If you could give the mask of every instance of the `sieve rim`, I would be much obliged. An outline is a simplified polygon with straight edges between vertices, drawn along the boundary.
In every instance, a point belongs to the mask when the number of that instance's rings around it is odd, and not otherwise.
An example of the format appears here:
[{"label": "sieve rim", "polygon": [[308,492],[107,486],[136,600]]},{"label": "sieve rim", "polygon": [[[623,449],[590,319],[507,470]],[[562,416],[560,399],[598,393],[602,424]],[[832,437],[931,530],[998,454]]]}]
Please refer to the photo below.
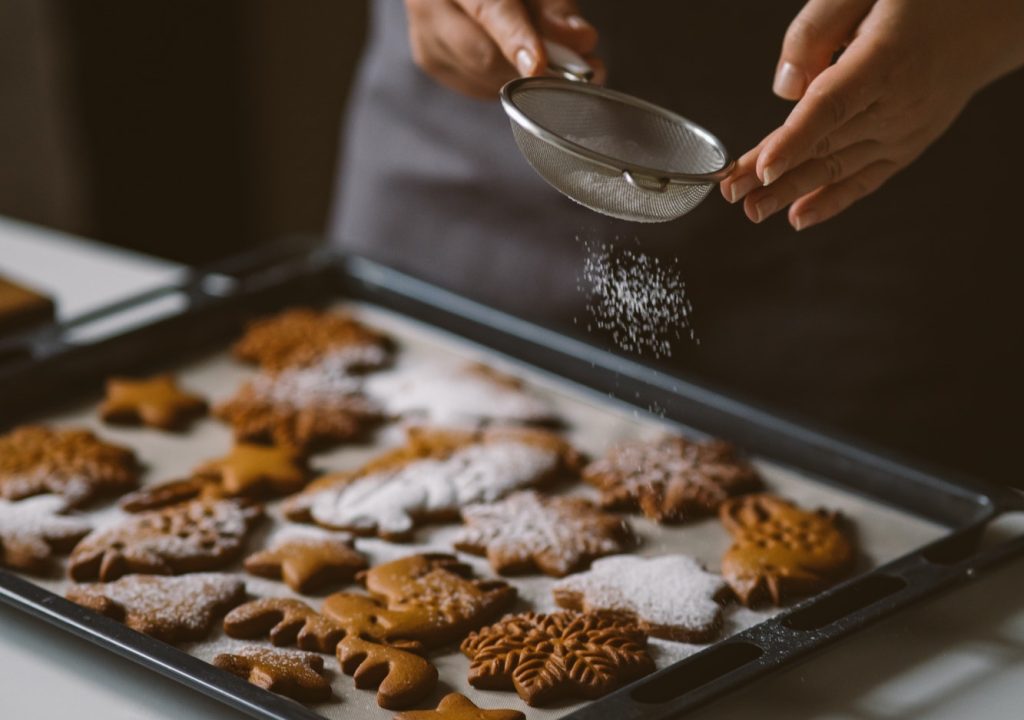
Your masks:
[{"label": "sieve rim", "polygon": [[[695,185],[700,184],[716,184],[729,175],[735,163],[725,145],[710,131],[690,119],[657,105],[628,94],[584,82],[550,77],[521,77],[507,82],[501,89],[499,95],[502,106],[509,118],[526,132],[564,152],[594,163],[620,174],[626,171],[668,181],[669,184]],[[597,152],[563,137],[525,115],[515,102],[514,95],[525,87],[529,88],[545,88],[585,93],[612,100],[660,115],[676,123],[684,124],[721,154],[723,164],[719,169],[705,173],[680,173],[618,160],[608,155]]]}]

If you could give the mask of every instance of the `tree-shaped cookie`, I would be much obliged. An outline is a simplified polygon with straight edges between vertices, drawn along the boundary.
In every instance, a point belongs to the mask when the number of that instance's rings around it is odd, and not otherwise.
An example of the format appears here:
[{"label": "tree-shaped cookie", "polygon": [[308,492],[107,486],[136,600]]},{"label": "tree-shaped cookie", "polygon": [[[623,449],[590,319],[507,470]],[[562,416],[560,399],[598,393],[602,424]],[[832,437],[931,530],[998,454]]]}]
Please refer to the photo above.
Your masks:
[{"label": "tree-shaped cookie", "polygon": [[213,660],[213,665],[245,679],[257,686],[302,702],[313,703],[326,701],[332,697],[331,685],[324,675],[324,662],[322,656],[311,653],[260,648],[245,648],[236,652],[218,654]]},{"label": "tree-shaped cookie", "polygon": [[0,565],[30,573],[43,573],[48,569],[53,554],[70,551],[79,540],[91,531],[91,525],[82,518],[65,515],[66,503],[60,496],[42,495],[15,502],[0,499]]},{"label": "tree-shaped cookie", "polygon": [[525,715],[520,711],[508,709],[487,709],[478,707],[467,697],[459,693],[448,693],[440,702],[435,710],[423,710],[405,711],[395,716],[395,720],[525,720]]},{"label": "tree-shaped cookie", "polygon": [[759,477],[752,465],[740,457],[733,446],[721,440],[699,441],[671,435],[654,441],[635,441],[613,448],[607,455],[584,468],[584,480],[602,489],[602,506],[615,510],[640,510],[649,518],[661,523],[681,522],[714,514],[723,501],[733,496],[757,491],[762,486]]},{"label": "tree-shaped cookie", "polygon": [[804,510],[790,501],[768,495],[756,495],[736,498],[725,502],[720,509],[720,519],[733,538],[733,544],[722,558],[722,574],[742,603],[752,606],[770,601],[778,606],[790,598],[816,593],[828,587],[850,572],[855,562],[855,550],[852,542],[841,526],[841,519],[836,513]]},{"label": "tree-shaped cookie", "polygon": [[296,492],[304,486],[308,478],[308,468],[302,454],[288,447],[267,446],[242,443],[235,446],[227,456],[204,463],[194,470],[196,476],[216,483],[223,495],[231,497],[240,496],[255,498],[265,498],[276,497]]},{"label": "tree-shaped cookie", "polygon": [[131,450],[102,441],[89,431],[78,429],[53,429],[42,426],[24,426],[0,437],[0,499],[15,500],[47,493],[59,494],[72,506],[81,505],[100,495],[119,494],[131,489],[137,484],[140,468],[139,463]]},{"label": "tree-shaped cookie", "polygon": [[311,520],[325,527],[396,540],[408,539],[418,523],[456,518],[460,508],[470,503],[496,500],[516,490],[537,485],[575,470],[579,461],[578,454],[558,436],[542,430],[511,428],[494,428],[476,431],[425,429],[411,431],[406,444],[375,459],[359,470],[320,478],[285,504],[285,512],[292,520]]},{"label": "tree-shaped cookie", "polygon": [[642,631],[609,615],[565,611],[548,614],[526,613],[507,616],[500,621],[471,634],[461,645],[461,651],[470,658],[469,682],[473,687],[492,690],[514,690],[531,706],[544,705],[563,698],[594,699],[653,671],[655,666],[646,648],[646,636]]},{"label": "tree-shaped cookie", "polygon": [[694,559],[684,555],[665,555],[657,557],[615,556],[596,560],[588,571],[568,576],[556,582],[553,588],[554,599],[561,607],[588,612],[611,613],[637,626],[650,635],[680,642],[701,643],[715,639],[722,627],[722,604],[732,593],[721,576],[707,571]]},{"label": "tree-shaped cookie", "polygon": [[245,599],[245,584],[231,575],[215,573],[196,573],[178,577],[134,575],[108,583],[74,585],[67,592],[68,599],[121,622],[133,629],[170,643],[176,643],[202,639],[207,636],[217,616]]},{"label": "tree-shaped cookie", "polygon": [[627,523],[617,516],[602,512],[586,499],[574,497],[545,497],[531,491],[516,493],[496,503],[471,505],[463,509],[462,514],[466,527],[456,536],[454,544],[457,549],[487,557],[493,569],[500,574],[528,573],[537,570],[552,576],[560,577],[584,568],[595,558],[627,551],[636,543]]},{"label": "tree-shaped cookie", "polygon": [[106,422],[116,424],[141,424],[165,430],[180,430],[193,420],[206,414],[207,402],[198,395],[182,390],[171,375],[160,375],[149,379],[114,378],[107,381],[106,397],[99,410],[101,418]]},{"label": "tree-shaped cookie", "polygon": [[352,580],[358,572],[367,568],[366,557],[354,548],[352,535],[338,534],[334,536],[316,536],[298,535],[282,538],[271,547],[253,554],[246,558],[244,565],[247,571],[253,574],[283,580],[293,590],[300,593],[312,592],[330,584],[343,584]]},{"label": "tree-shaped cookie", "polygon": [[98,580],[109,581],[127,574],[177,574],[218,569],[235,559],[241,554],[246,536],[254,523],[263,514],[259,507],[228,500],[214,502],[194,501],[127,517],[113,525],[93,532],[81,540],[72,552],[68,567],[69,576],[78,581]]}]

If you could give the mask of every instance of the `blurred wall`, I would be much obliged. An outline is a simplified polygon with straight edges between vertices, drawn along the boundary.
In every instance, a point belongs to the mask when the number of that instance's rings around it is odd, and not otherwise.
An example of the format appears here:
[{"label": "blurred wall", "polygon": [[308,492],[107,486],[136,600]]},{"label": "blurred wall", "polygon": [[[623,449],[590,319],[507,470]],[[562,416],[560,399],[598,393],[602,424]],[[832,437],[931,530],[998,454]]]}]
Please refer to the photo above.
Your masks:
[{"label": "blurred wall", "polygon": [[298,3],[264,0],[0,0],[0,212],[179,260],[200,262],[289,234],[322,232],[327,215],[341,113],[363,40],[367,10],[363,1],[308,0]]}]

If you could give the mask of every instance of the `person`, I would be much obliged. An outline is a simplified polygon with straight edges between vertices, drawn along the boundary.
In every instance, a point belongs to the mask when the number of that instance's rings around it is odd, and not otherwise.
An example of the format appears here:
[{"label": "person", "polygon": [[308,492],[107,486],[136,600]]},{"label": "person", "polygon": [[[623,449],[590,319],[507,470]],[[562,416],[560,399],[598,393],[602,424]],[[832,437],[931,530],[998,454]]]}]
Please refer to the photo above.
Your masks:
[{"label": "person", "polygon": [[[491,305],[568,332],[579,332],[587,309],[576,282],[583,257],[595,243],[635,247],[683,267],[700,343],[677,342],[666,369],[920,458],[1000,480],[1013,465],[1012,413],[1024,398],[1015,368],[1021,363],[1016,275],[1020,267],[1017,167],[1024,154],[1019,126],[1024,58],[1024,5],[1017,0],[833,0],[695,3],[523,0],[375,0],[369,39],[344,130],[332,236],[347,251],[363,254]],[[596,215],[547,187],[519,154],[496,96],[503,82],[545,72],[544,38],[554,39],[588,58],[602,83],[689,116],[710,129],[731,148],[747,148],[719,189],[726,202],[712,198],[675,223],[639,226]]]}]

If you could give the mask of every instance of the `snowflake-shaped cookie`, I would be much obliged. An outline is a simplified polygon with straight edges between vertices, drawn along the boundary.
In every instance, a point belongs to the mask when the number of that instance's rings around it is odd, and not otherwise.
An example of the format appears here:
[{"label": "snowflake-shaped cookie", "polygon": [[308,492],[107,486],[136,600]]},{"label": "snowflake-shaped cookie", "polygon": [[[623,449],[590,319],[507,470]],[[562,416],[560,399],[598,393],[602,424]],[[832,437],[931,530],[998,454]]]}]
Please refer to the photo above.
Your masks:
[{"label": "snowflake-shaped cookie", "polygon": [[42,495],[15,502],[0,499],[0,565],[25,572],[38,573],[45,571],[54,553],[70,551],[78,541],[92,530],[89,523],[78,517],[64,515],[67,503],[58,495]]}]

